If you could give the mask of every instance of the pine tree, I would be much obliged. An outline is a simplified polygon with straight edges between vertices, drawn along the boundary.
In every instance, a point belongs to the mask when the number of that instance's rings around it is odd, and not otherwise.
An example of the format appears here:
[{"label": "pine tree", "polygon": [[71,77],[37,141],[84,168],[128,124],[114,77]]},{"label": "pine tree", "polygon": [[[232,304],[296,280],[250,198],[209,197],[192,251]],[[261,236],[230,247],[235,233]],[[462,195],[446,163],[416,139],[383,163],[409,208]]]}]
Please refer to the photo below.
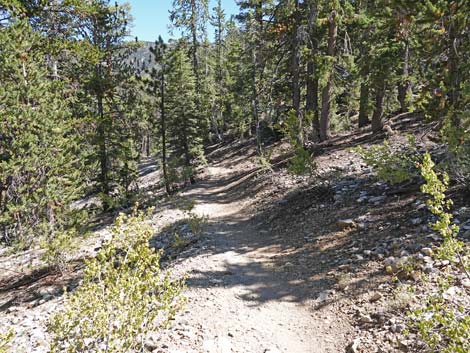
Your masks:
[{"label": "pine tree", "polygon": [[134,113],[140,97],[137,92],[138,84],[134,77],[134,73],[127,63],[129,56],[135,45],[126,41],[129,28],[129,10],[126,6],[110,5],[108,0],[90,0],[86,5],[84,12],[87,20],[83,23],[80,32],[83,36],[82,40],[89,49],[74,66],[75,70],[75,80],[80,84],[84,94],[80,95],[79,106],[75,108],[83,115],[92,117],[91,124],[92,128],[87,131],[90,146],[88,158],[92,167],[98,162],[98,170],[91,170],[92,179],[96,179],[102,197],[104,210],[109,209],[116,203],[125,202],[129,195],[129,189],[137,177],[138,143],[140,137],[134,134],[139,123],[134,117],[146,118]]},{"label": "pine tree", "polygon": [[78,149],[77,140],[74,133],[75,121],[71,116],[66,97],[62,96],[63,84],[59,81],[50,81],[43,49],[47,47],[45,38],[33,30],[26,19],[18,19],[13,12],[8,26],[0,29],[0,95],[2,99],[0,106],[0,188],[1,192],[0,205],[0,225],[3,239],[8,242],[17,242],[23,246],[29,246],[32,242],[41,238],[52,239],[60,232],[69,231],[76,221],[75,212],[71,207],[71,202],[80,196],[81,184],[82,180],[80,176],[81,162],[76,158]]},{"label": "pine tree", "polygon": [[159,118],[158,130],[160,137],[162,172],[163,172],[163,181],[167,194],[171,194],[172,190],[168,170],[168,160],[167,147],[168,143],[167,138],[167,119],[166,108],[167,102],[165,93],[167,80],[166,77],[167,70],[166,55],[167,47],[160,35],[155,44],[150,50],[153,56],[153,59],[157,66],[155,67],[149,72],[150,76],[146,83],[148,91],[155,99],[154,101],[156,105],[155,113],[152,115],[156,118]]},{"label": "pine tree", "polygon": [[181,179],[193,183],[195,182],[195,167],[199,161],[203,158],[202,140],[199,134],[196,104],[196,99],[194,91],[195,87],[195,79],[189,59],[186,54],[188,44],[181,39],[169,53],[167,67],[168,71],[167,78],[167,89],[165,93],[167,105],[168,127],[169,137],[175,162],[174,164],[183,166],[183,171],[181,174]]}]

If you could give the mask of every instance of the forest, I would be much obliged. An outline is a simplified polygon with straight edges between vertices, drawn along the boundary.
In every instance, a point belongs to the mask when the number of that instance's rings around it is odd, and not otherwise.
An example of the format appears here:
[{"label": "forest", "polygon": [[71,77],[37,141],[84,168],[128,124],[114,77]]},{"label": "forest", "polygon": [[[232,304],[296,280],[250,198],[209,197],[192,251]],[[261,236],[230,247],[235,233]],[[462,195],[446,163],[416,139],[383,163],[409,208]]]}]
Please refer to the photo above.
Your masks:
[{"label": "forest", "polygon": [[[172,33],[180,34],[177,40],[146,42],[132,37],[131,5],[103,0],[0,0],[0,273],[0,352],[469,352],[470,343],[470,0],[236,0],[239,14],[227,16],[222,0],[173,0],[169,15]],[[256,284],[267,287],[254,295],[268,313],[233,329],[238,314],[254,315],[247,299],[230,299],[236,287],[229,279],[208,278],[211,268],[239,281],[246,291]],[[21,329],[20,311],[39,310],[45,297],[48,313],[43,323]],[[241,255],[243,246],[257,251],[229,268],[216,260],[200,260],[198,251],[214,248],[211,257],[226,253],[226,264]],[[179,319],[188,321],[186,333],[201,323],[204,334],[190,336],[173,332]],[[316,302],[314,315],[289,306],[287,296],[297,303]],[[213,312],[191,301],[203,296],[221,305]],[[308,326],[284,332],[281,326],[298,321]],[[159,212],[174,212],[164,225],[157,222]],[[252,337],[248,327],[266,325],[265,330]],[[325,317],[338,317],[337,323],[325,323]],[[39,288],[57,288],[45,296]],[[332,336],[335,344],[315,336]],[[40,340],[31,334],[40,325]],[[302,277],[302,265],[313,272]],[[189,268],[177,267],[181,258]],[[241,303],[237,310],[226,302]],[[210,295],[198,290],[211,287]]]}]

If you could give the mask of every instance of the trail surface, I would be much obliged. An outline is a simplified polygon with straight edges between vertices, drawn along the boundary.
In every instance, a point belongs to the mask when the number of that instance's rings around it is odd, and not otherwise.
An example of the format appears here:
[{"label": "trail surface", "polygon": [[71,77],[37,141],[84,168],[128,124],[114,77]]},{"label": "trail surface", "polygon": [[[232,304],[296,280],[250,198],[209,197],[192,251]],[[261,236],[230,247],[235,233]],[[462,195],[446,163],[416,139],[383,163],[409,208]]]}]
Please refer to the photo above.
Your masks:
[{"label": "trail surface", "polygon": [[289,263],[280,268],[271,261],[279,252],[278,242],[263,227],[263,222],[255,221],[249,211],[250,198],[241,197],[244,180],[251,177],[256,171],[233,175],[227,168],[218,165],[209,167],[205,179],[185,192],[185,196],[193,199],[197,202],[195,213],[209,217],[208,236],[200,254],[183,259],[175,268],[188,273],[187,286],[188,303],[180,327],[178,343],[174,336],[173,341],[177,346],[169,346],[169,352],[220,352],[261,353],[287,352],[292,353],[341,352],[338,347],[331,330],[333,326],[337,331],[342,324],[335,322],[335,318],[316,315],[312,301],[308,299],[309,287],[307,282],[295,275],[294,265]]}]

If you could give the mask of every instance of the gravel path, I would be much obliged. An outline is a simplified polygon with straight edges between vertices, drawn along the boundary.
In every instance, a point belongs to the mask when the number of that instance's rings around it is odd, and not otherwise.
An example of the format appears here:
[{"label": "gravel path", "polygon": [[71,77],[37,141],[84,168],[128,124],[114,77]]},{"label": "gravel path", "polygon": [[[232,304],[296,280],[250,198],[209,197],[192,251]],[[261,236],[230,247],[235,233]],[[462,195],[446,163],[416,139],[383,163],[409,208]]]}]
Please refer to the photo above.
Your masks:
[{"label": "gravel path", "polygon": [[301,287],[289,269],[290,264],[280,268],[275,267],[272,260],[278,253],[276,243],[262,227],[251,220],[250,214],[246,211],[249,200],[237,198],[236,189],[242,185],[244,177],[228,177],[227,170],[222,167],[209,167],[207,178],[183,194],[197,201],[195,213],[209,216],[208,236],[204,242],[202,254],[192,255],[179,262],[174,271],[189,274],[187,281],[187,292],[188,302],[185,313],[176,325],[179,336],[164,339],[169,352],[238,352],[242,353],[285,352],[293,353],[340,352],[334,341],[328,317],[318,318],[313,309],[313,303],[307,299],[308,285]]}]

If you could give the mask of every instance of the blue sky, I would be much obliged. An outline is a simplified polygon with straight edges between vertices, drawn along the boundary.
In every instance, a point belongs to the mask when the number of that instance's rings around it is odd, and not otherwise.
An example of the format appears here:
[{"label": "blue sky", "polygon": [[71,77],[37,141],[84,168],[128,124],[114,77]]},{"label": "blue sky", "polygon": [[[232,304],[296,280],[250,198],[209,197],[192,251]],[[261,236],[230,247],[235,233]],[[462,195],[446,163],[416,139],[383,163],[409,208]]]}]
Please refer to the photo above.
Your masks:
[{"label": "blue sky", "polygon": [[[132,36],[137,36],[139,40],[152,41],[156,40],[160,34],[165,41],[171,37],[168,30],[168,25],[170,24],[169,15],[169,10],[171,9],[173,0],[119,0],[118,3],[122,3],[127,2],[131,4],[133,20]],[[222,5],[227,16],[238,13],[238,7],[235,2],[235,0],[222,0]],[[210,0],[210,11],[216,4],[216,0]],[[211,30],[209,34],[213,34]],[[175,37],[177,34],[175,31]]]}]

